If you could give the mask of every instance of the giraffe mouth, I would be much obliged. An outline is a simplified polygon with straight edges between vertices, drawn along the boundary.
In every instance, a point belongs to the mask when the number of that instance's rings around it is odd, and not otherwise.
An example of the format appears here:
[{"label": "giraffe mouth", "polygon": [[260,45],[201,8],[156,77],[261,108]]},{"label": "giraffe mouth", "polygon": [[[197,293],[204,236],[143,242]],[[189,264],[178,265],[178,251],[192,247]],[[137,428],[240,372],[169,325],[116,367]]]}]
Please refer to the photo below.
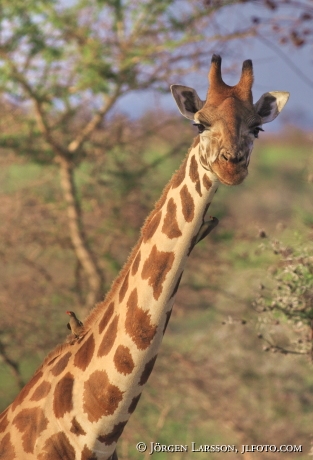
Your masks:
[{"label": "giraffe mouth", "polygon": [[242,183],[248,174],[248,169],[245,165],[245,167],[241,166],[240,168],[227,168],[225,171],[225,168],[215,167],[212,168],[213,172],[215,173],[218,178],[218,179],[222,184],[230,186],[234,185],[238,185]]},{"label": "giraffe mouth", "polygon": [[232,181],[228,181],[219,177],[219,181],[223,184],[229,186],[239,185],[243,182],[244,178],[240,179],[241,180]]}]

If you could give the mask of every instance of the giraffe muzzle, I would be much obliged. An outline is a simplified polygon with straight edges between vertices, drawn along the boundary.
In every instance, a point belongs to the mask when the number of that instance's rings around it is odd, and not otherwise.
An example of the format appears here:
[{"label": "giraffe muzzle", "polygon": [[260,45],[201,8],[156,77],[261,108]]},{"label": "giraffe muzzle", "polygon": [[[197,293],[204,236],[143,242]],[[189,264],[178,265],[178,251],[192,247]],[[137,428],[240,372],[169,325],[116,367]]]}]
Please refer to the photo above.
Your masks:
[{"label": "giraffe muzzle", "polygon": [[245,179],[248,174],[248,170],[247,163],[245,157],[237,158],[232,158],[227,160],[223,157],[215,161],[211,166],[213,171],[217,176],[221,183],[228,185],[237,185],[241,183]]}]

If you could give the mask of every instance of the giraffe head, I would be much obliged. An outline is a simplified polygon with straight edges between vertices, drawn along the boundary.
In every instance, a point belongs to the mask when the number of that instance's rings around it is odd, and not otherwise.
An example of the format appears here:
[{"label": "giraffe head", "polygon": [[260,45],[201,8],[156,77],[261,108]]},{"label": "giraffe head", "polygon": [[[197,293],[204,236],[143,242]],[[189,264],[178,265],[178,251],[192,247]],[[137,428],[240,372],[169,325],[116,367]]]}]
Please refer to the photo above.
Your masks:
[{"label": "giraffe head", "polygon": [[229,185],[235,185],[241,183],[247,175],[250,157],[254,141],[262,130],[262,125],[275,119],[281,111],[289,98],[289,93],[276,91],[264,93],[254,105],[252,96],[253,72],[251,59],[244,61],[240,80],[236,86],[230,86],[224,83],[221,73],[221,57],[213,54],[209,77],[209,88],[205,102],[201,100],[194,89],[180,85],[171,85],[171,91],[181,113],[187,118],[193,120],[198,128],[200,136],[199,149],[200,161],[203,167],[213,172],[222,183]]}]

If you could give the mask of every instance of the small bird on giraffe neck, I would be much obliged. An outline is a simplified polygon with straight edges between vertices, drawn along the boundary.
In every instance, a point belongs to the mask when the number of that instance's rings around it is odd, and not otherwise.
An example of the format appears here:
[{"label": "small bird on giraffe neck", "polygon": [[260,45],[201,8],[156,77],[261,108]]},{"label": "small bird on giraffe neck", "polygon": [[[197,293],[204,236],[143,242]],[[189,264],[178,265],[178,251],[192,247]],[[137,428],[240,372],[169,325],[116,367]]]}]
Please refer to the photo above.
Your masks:
[{"label": "small bird on giraffe neck", "polygon": [[72,311],[66,311],[66,312],[70,317],[69,323],[67,324],[67,328],[71,330],[71,331],[75,337],[75,338],[79,338],[82,334],[84,330],[83,325],[83,323],[77,318],[75,313]]}]

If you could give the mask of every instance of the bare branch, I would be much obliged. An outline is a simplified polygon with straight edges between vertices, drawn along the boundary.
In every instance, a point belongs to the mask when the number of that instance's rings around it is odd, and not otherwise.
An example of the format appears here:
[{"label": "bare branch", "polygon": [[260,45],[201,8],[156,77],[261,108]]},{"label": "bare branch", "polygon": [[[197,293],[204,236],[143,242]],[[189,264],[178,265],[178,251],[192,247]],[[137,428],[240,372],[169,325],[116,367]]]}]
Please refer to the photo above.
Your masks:
[{"label": "bare branch", "polygon": [[75,153],[83,144],[100,124],[105,116],[113,106],[120,96],[121,94],[120,86],[118,86],[112,96],[108,97],[106,102],[100,110],[96,112],[92,118],[81,131],[74,140],[72,140],[68,146],[68,151],[71,153]]},{"label": "bare branch", "polygon": [[304,72],[303,73],[299,67],[300,66],[295,65],[293,61],[282,51],[281,47],[279,47],[272,42],[274,41],[269,40],[265,37],[263,36],[259,33],[255,33],[255,37],[262,42],[276,53],[299,77],[299,78],[312,88],[313,86],[313,80],[307,77],[307,76]]},{"label": "bare branch", "polygon": [[0,357],[5,364],[9,367],[20,389],[26,384],[22,378],[20,369],[19,364],[8,356],[6,348],[7,348],[5,344],[0,340]]}]

